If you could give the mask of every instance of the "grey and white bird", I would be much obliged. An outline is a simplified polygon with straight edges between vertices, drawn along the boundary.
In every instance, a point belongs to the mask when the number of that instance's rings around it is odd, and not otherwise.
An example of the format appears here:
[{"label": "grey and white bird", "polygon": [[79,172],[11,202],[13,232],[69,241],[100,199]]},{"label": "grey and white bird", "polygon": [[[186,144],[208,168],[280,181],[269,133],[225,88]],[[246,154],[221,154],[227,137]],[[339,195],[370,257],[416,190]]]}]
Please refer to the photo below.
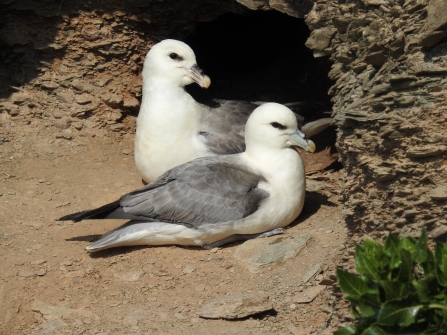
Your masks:
[{"label": "grey and white bird", "polygon": [[[174,167],[200,157],[239,153],[245,150],[244,133],[245,125],[248,118],[257,105],[249,102],[218,100],[218,107],[211,107],[197,102],[190,94],[185,91],[184,87],[194,82],[205,88],[209,87],[211,81],[198,66],[194,52],[188,45],[180,41],[168,39],[153,46],[148,53],[144,63],[142,75],[143,79],[142,100],[137,122],[134,150],[135,163],[140,176],[147,182],[151,182],[168,170]],[[302,131],[309,137],[323,130],[333,123],[333,118],[324,118],[303,126]]]},{"label": "grey and white bird", "polygon": [[229,242],[242,235],[249,234],[248,238],[286,226],[296,219],[302,210],[305,196],[305,174],[303,162],[298,152],[293,147],[298,146],[313,153],[315,146],[298,128],[296,117],[292,111],[283,105],[272,103],[267,103],[257,108],[248,119],[245,130],[246,150],[242,153],[212,157],[202,157],[178,166],[168,171],[153,182],[137,190],[127,194],[114,202],[96,209],[68,215],[58,219],[78,221],[86,219],[131,219],[128,223],[105,235],[99,240],[88,246],[87,250],[93,251],[114,247],[136,245],[162,245],[169,244],[211,247]]}]

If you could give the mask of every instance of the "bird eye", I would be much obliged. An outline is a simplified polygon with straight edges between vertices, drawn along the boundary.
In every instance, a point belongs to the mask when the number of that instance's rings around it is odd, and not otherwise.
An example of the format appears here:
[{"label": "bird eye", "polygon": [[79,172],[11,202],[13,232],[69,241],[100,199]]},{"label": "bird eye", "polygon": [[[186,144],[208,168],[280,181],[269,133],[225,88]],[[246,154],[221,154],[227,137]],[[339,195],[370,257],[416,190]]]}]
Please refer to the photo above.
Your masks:
[{"label": "bird eye", "polygon": [[174,53],[171,53],[169,56],[170,58],[174,60],[178,58],[179,58],[178,54]]},{"label": "bird eye", "polygon": [[283,130],[287,128],[283,125],[277,122],[273,122],[271,123],[272,127],[273,127],[277,129]]}]

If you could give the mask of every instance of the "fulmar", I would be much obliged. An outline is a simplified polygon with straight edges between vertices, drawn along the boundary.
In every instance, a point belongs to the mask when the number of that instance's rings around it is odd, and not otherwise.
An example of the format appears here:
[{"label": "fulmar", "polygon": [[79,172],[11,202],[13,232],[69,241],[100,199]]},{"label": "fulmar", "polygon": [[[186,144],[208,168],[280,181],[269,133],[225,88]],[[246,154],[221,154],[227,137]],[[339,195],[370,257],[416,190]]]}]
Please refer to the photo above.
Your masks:
[{"label": "fulmar", "polygon": [[[138,117],[134,149],[134,156],[136,167],[144,181],[151,182],[168,170],[174,167],[200,157],[239,153],[245,150],[244,133],[245,125],[251,113],[258,106],[253,103],[244,101],[216,100],[216,106],[211,107],[197,102],[183,87],[192,83],[196,83],[207,89],[211,82],[209,77],[198,67],[193,50],[186,44],[180,41],[168,39],[160,42],[152,47],[148,53],[144,63],[142,74],[143,79],[142,96],[142,101]],[[301,129],[308,138],[321,131],[333,123],[333,119],[325,118],[304,125]]]},{"label": "fulmar", "polygon": [[130,221],[110,232],[86,248],[89,252],[113,247],[139,245],[164,245],[168,244],[201,246],[207,248],[218,246],[240,238],[251,238],[265,233],[269,234],[280,233],[282,229],[296,219],[302,210],[304,202],[306,181],[304,167],[300,154],[293,147],[298,146],[313,153],[315,146],[298,128],[297,120],[293,112],[285,106],[274,103],[266,103],[256,108],[249,118],[245,128],[245,136],[246,150],[242,153],[199,158],[175,167],[144,187],[123,196],[118,200],[96,209],[71,214],[58,219],[78,221],[86,219],[129,219]]}]

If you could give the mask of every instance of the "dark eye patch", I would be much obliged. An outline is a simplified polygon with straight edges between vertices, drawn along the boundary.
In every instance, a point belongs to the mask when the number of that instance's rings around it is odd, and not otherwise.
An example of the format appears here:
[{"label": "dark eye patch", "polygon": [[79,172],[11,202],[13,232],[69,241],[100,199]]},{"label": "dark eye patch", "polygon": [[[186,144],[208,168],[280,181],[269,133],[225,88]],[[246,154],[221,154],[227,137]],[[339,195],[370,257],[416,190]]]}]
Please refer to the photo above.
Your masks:
[{"label": "dark eye patch", "polygon": [[183,60],[183,57],[182,57],[176,53],[172,53],[168,55],[170,56],[169,57],[174,60],[180,61]]},{"label": "dark eye patch", "polygon": [[286,129],[286,126],[283,125],[277,122],[273,122],[271,123],[272,127],[273,127],[277,129],[283,130]]}]

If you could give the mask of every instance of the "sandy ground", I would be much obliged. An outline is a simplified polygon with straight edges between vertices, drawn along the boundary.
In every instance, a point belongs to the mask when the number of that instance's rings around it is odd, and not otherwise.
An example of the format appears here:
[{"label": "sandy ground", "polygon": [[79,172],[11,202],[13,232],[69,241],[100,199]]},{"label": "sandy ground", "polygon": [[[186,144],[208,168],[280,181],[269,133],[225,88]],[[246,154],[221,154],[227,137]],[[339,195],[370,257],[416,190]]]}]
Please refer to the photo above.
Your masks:
[{"label": "sandy ground", "polygon": [[[332,286],[327,286],[311,303],[297,303],[300,293],[326,279],[333,279],[334,267],[341,259],[345,246],[346,232],[337,200],[337,180],[340,172],[327,172],[311,176],[309,187],[315,191],[307,193],[305,207],[299,218],[287,228],[285,237],[309,233],[310,239],[294,259],[272,264],[258,273],[253,273],[233,256],[242,243],[237,243],[210,251],[195,247],[124,247],[93,253],[86,252],[85,247],[104,233],[118,226],[123,221],[57,222],[57,218],[69,213],[102,205],[142,185],[133,165],[132,148],[133,134],[119,137],[80,133],[74,135],[72,140],[57,137],[57,132],[40,121],[15,120],[4,117],[1,121],[3,143],[0,150],[0,334],[275,334],[330,334],[341,321],[334,311],[334,306],[342,302]],[[202,304],[224,296],[244,292],[262,292],[268,294],[274,306],[273,311],[233,321],[200,318],[197,313]],[[304,155],[307,166],[317,166],[320,162],[314,156]],[[308,282],[303,282],[303,276],[316,266],[320,268]],[[273,241],[279,237],[269,237]]]}]

